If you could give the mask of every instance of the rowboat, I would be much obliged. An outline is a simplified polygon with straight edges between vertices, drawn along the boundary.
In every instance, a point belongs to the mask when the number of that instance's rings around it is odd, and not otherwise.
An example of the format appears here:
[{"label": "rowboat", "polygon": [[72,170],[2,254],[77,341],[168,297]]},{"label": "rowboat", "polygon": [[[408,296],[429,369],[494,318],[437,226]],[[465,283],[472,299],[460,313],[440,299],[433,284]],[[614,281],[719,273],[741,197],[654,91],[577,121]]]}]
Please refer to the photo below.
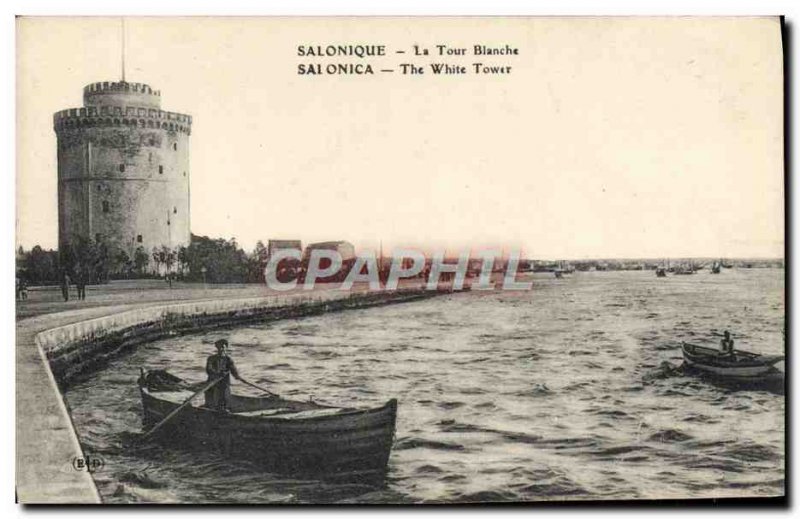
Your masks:
[{"label": "rowboat", "polygon": [[718,376],[741,379],[754,379],[762,376],[775,369],[774,365],[783,360],[785,356],[773,355],[761,355],[739,350],[735,350],[733,355],[721,355],[719,351],[713,348],[684,343],[682,347],[683,355],[686,365],[695,369]]},{"label": "rowboat", "polygon": [[[384,478],[395,433],[397,402],[394,398],[379,408],[361,409],[328,406],[311,401],[293,401],[276,396],[247,396],[231,394],[227,412],[204,407],[202,394],[164,424],[153,436],[159,441],[186,447],[217,451],[231,458],[247,460],[270,472],[312,477],[316,479],[344,479],[362,482],[375,482]],[[163,370],[143,371],[138,381],[143,407],[143,425],[147,431],[160,422],[183,403],[202,386],[192,385]]]}]

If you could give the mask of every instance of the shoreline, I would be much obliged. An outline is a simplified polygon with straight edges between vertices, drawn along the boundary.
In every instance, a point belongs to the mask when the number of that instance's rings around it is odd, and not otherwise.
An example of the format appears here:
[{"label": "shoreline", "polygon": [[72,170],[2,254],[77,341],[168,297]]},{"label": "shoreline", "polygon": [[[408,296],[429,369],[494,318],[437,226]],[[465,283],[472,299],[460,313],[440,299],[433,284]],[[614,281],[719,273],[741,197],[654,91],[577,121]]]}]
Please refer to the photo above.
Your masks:
[{"label": "shoreline", "polygon": [[234,326],[251,322],[298,318],[326,313],[409,302],[453,293],[448,290],[430,291],[413,288],[403,288],[390,292],[345,292],[337,290],[324,290],[257,297],[160,301],[107,306],[93,306],[62,312],[47,313],[17,321],[16,360],[16,483],[17,501],[24,504],[68,503],[98,504],[102,502],[90,472],[74,468],[75,459],[83,459],[83,452],[63,394],[71,381],[102,368],[108,360],[138,345],[172,336]]}]

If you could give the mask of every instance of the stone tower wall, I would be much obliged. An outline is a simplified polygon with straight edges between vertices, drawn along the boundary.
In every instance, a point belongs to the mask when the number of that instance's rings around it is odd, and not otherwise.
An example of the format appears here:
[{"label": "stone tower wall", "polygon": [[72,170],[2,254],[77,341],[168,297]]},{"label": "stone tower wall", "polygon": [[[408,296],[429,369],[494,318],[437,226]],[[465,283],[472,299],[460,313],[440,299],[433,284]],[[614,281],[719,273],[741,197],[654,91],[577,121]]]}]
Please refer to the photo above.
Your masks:
[{"label": "stone tower wall", "polygon": [[95,83],[84,88],[84,100],[88,107],[58,111],[53,118],[58,141],[59,242],[72,241],[76,236],[97,239],[126,251],[130,257],[139,245],[151,254],[153,247],[188,245],[190,239],[189,156],[190,116],[159,110],[159,94],[146,85],[130,83]]}]

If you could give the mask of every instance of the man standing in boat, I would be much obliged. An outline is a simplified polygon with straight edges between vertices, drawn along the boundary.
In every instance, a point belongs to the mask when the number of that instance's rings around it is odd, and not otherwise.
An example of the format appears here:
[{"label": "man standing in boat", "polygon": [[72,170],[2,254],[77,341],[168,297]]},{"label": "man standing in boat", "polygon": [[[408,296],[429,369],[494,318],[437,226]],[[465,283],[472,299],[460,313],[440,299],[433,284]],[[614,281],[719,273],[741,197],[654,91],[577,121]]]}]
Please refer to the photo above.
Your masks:
[{"label": "man standing in boat", "polygon": [[734,356],[734,340],[730,337],[730,332],[726,330],[724,333],[724,337],[720,343],[720,354],[723,356]]},{"label": "man standing in boat", "polygon": [[223,379],[205,392],[205,406],[209,408],[221,411],[227,410],[230,393],[230,377],[231,375],[238,380],[242,380],[236,368],[233,360],[227,353],[228,341],[223,338],[215,342],[217,353],[208,357],[206,367],[209,382],[220,378]]}]

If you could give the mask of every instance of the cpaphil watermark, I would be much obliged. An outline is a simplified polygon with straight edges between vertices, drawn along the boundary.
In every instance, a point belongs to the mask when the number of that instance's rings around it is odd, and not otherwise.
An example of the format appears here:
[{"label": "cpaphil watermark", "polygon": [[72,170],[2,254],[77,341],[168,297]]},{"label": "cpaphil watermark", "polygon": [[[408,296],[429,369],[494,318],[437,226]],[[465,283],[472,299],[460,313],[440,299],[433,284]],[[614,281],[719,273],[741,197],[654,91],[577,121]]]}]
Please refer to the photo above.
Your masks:
[{"label": "cpaphil watermark", "polygon": [[513,251],[506,257],[498,250],[484,250],[472,255],[467,251],[455,257],[446,257],[444,252],[436,252],[429,256],[415,249],[396,249],[389,258],[378,258],[374,251],[363,251],[346,260],[337,249],[315,249],[304,255],[297,249],[280,249],[271,255],[265,268],[265,280],[269,288],[279,291],[293,290],[299,286],[306,290],[312,290],[316,283],[339,282],[341,290],[351,290],[356,283],[368,285],[370,291],[396,290],[402,280],[416,280],[419,287],[429,290],[439,290],[445,285],[448,289],[458,291],[467,288],[473,290],[530,290],[533,282],[518,279],[518,274],[529,269],[521,269],[520,251]]}]

